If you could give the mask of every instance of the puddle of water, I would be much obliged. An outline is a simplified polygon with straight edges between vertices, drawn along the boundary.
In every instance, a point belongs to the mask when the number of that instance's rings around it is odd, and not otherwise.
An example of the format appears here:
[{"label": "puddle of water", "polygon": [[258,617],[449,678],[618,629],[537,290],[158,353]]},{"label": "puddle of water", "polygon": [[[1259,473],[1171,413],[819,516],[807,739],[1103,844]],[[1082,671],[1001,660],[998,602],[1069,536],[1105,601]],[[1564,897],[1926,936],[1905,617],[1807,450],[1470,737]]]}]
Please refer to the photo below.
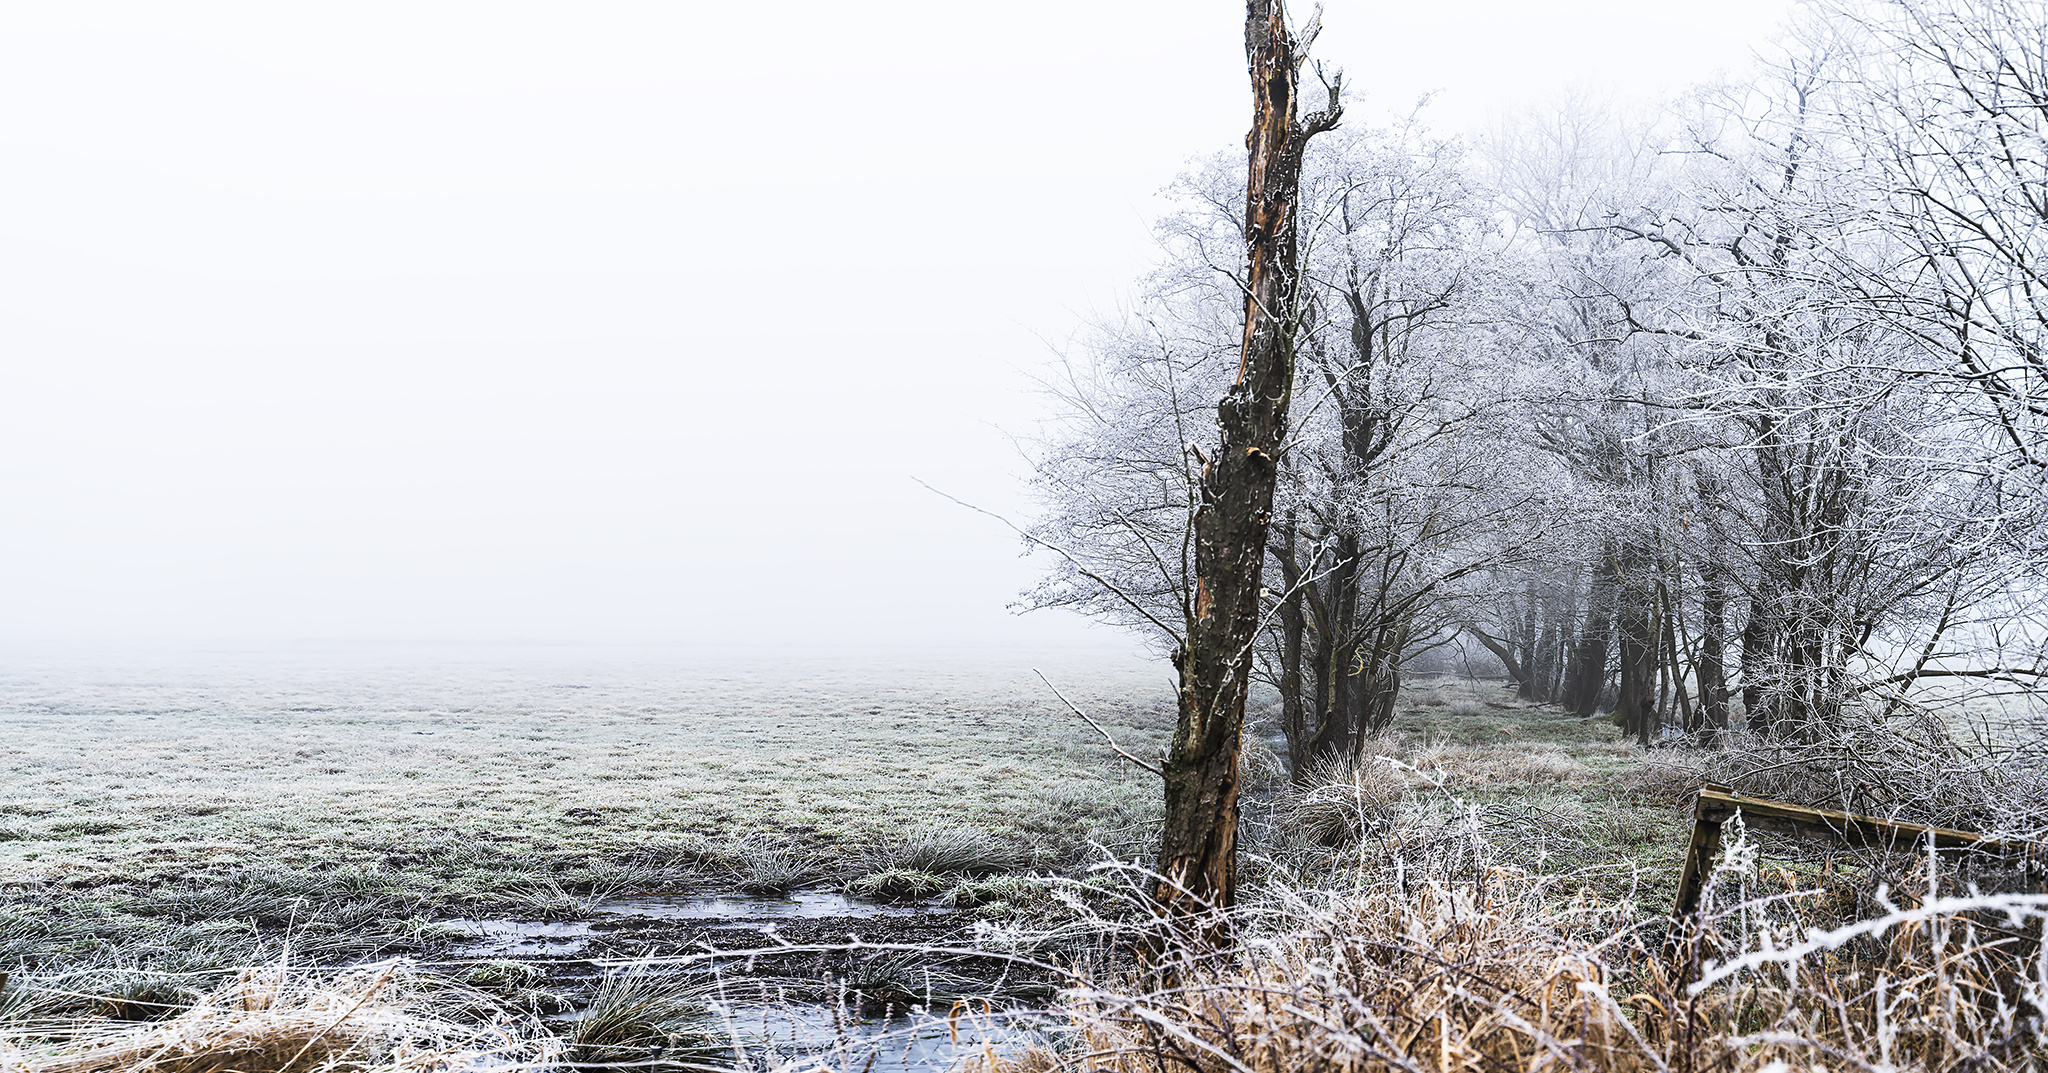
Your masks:
[{"label": "puddle of water", "polygon": [[596,909],[607,914],[670,920],[712,919],[784,919],[818,917],[855,917],[908,916],[931,911],[932,907],[919,905],[893,905],[859,900],[830,889],[794,890],[788,898],[738,895],[695,896],[648,894],[610,900],[597,904]]},{"label": "puddle of water", "polygon": [[696,896],[645,894],[604,901],[593,906],[593,921],[538,922],[497,919],[453,919],[441,923],[464,930],[471,939],[449,951],[457,957],[572,957],[582,954],[595,934],[594,924],[617,918],[703,921],[713,929],[761,929],[771,925],[756,922],[803,918],[908,916],[931,911],[932,906],[883,904],[856,899],[830,889],[794,890],[788,898],[741,895]]},{"label": "puddle of water", "polygon": [[443,923],[465,930],[472,939],[450,950],[457,957],[505,957],[528,956],[567,957],[582,953],[595,933],[590,923],[577,921],[554,922],[454,919]]},{"label": "puddle of water", "polygon": [[789,1005],[771,1007],[741,1006],[715,1009],[714,1017],[729,1029],[749,1056],[773,1059],[772,1065],[802,1058],[804,1068],[865,1070],[869,1073],[931,1073],[951,1069],[958,1061],[988,1048],[1002,1055],[1019,1049],[1052,1022],[1040,1011],[998,1011],[953,1019],[926,1014],[884,1020],[846,1018],[824,1005]]},{"label": "puddle of water", "polygon": [[769,928],[759,922],[806,917],[907,917],[932,911],[932,905],[892,905],[848,897],[830,889],[806,889],[781,898],[756,895],[633,895],[592,904],[592,918],[578,921],[531,921],[527,919],[447,919],[439,923],[466,931],[470,940],[448,952],[462,958],[517,958],[525,955],[568,959],[585,951],[602,921],[624,917],[647,919],[699,919],[715,930],[730,928]]}]

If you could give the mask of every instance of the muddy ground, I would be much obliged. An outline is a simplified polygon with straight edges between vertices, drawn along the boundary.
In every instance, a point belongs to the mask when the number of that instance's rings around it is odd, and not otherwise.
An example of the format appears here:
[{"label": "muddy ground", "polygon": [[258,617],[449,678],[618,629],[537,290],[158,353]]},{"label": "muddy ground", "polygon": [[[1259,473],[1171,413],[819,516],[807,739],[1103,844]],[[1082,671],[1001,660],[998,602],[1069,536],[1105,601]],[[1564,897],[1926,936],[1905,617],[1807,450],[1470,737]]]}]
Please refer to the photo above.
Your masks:
[{"label": "muddy ground", "polygon": [[1057,950],[1024,957],[977,951],[977,914],[930,905],[889,905],[862,902],[815,888],[788,900],[740,895],[622,899],[614,910],[580,921],[452,921],[419,951],[423,966],[547,1007],[536,1012],[563,1014],[586,1002],[606,976],[626,972],[672,973],[701,981],[708,996],[725,1002],[837,1005],[871,1016],[947,1007],[971,997],[1008,1006],[1046,1003],[1066,978],[1051,966],[1061,958]]}]

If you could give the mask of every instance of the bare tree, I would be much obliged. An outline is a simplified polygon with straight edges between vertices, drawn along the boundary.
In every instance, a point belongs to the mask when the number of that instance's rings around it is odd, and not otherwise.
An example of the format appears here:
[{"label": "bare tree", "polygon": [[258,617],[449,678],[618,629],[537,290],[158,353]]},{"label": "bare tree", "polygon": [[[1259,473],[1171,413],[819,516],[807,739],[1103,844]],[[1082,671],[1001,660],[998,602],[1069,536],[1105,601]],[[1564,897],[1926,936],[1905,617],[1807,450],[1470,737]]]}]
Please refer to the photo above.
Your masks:
[{"label": "bare tree", "polygon": [[[1708,94],[1664,151],[1678,164],[1639,200],[1616,204],[1606,225],[1661,266],[1662,291],[1611,294],[1629,333],[1664,339],[1669,358],[1664,375],[1641,396],[1657,420],[1638,441],[1645,464],[1665,475],[1651,483],[1661,535],[1652,556],[1618,572],[1654,575],[1647,650],[1659,653],[1658,715],[1670,684],[1689,729],[1726,710],[1723,653],[1729,596],[1747,596],[1740,652],[1743,706],[1748,727],[1759,733],[1810,739],[1837,734],[1858,683],[1881,677],[1948,613],[1941,594],[1974,593],[1998,563],[1996,493],[1980,463],[1984,444],[1915,354],[1914,337],[1891,318],[1871,315],[1866,283],[1896,248],[1871,221],[1882,217],[1859,169],[1866,157],[1829,125],[1826,102],[1844,68],[1836,40],[1791,52],[1752,83]],[[1687,576],[1696,576],[1699,646],[1679,646]],[[1632,659],[1646,650],[1621,634],[1624,714],[1644,697],[1627,686]],[[1685,694],[1687,664],[1701,695],[1696,716]],[[1668,540],[1674,518],[1692,519],[1691,532]]]},{"label": "bare tree", "polygon": [[1485,147],[1498,205],[1517,224],[1517,250],[1531,276],[1517,321],[1524,364],[1544,371],[1543,384],[1524,382],[1522,444],[1555,460],[1568,475],[1569,492],[1548,499],[1567,527],[1551,545],[1548,565],[1530,575],[1509,572],[1495,579],[1501,596],[1471,632],[1499,656],[1526,696],[1558,702],[1586,717],[1611,704],[1619,722],[1638,736],[1653,733],[1656,640],[1659,635],[1655,499],[1663,486],[1657,459],[1662,417],[1653,404],[1668,366],[1668,341],[1630,328],[1629,306],[1666,287],[1660,270],[1609,226],[1615,206],[1639,197],[1660,159],[1654,124],[1595,99],[1577,95],[1494,130]]},{"label": "bare tree", "polygon": [[1842,136],[1855,146],[1876,200],[1870,223],[1894,245],[1891,257],[1854,263],[1867,302],[1900,329],[1919,337],[1950,377],[1979,395],[1982,416],[1998,431],[2019,477],[2037,483],[2048,464],[2048,8],[2033,0],[1877,0],[1833,9],[1831,18],[1808,28],[1808,37],[1848,56],[1826,102]]},{"label": "bare tree", "polygon": [[[1319,137],[1304,160],[1300,187],[1295,396],[1281,458],[1265,576],[1276,579],[1253,673],[1277,690],[1290,764],[1298,779],[1322,761],[1355,757],[1392,716],[1407,658],[1455,636],[1480,575],[1518,561],[1548,527],[1527,506],[1548,489],[1519,472],[1529,461],[1500,451],[1513,355],[1492,317],[1517,303],[1505,294],[1499,232],[1462,170],[1458,146],[1427,134],[1412,115],[1385,127],[1349,126],[1341,136]],[[1032,596],[1032,603],[1080,606],[1121,622],[1145,622],[1125,598],[1144,604],[1163,638],[1189,585],[1187,522],[1201,478],[1176,463],[1191,432],[1236,376],[1241,298],[1234,248],[1244,234],[1242,169],[1221,158],[1191,170],[1173,186],[1180,208],[1160,224],[1168,261],[1152,278],[1142,316],[1093,340],[1088,362],[1069,365],[1056,391],[1067,414],[1067,435],[1037,463],[1051,509],[1040,535],[1086,550],[1090,572],[1117,580],[1118,596],[1065,562]]]},{"label": "bare tree", "polygon": [[1289,459],[1289,531],[1272,552],[1299,612],[1281,616],[1283,625],[1305,642],[1280,644],[1282,722],[1297,779],[1319,762],[1357,757],[1369,735],[1390,723],[1405,661],[1413,647],[1454,631],[1463,579],[1513,557],[1513,541],[1493,541],[1499,522],[1521,513],[1501,456],[1476,441],[1498,417],[1499,348],[1474,316],[1500,269],[1496,229],[1463,171],[1459,148],[1423,132],[1412,117],[1389,131],[1358,130],[1324,143],[1303,195],[1320,222],[1308,255],[1312,284],[1300,390],[1314,400]]},{"label": "bare tree", "polygon": [[1176,732],[1164,768],[1166,805],[1154,897],[1162,913],[1182,918],[1232,905],[1235,897],[1239,759],[1252,656],[1264,609],[1261,585],[1272,505],[1294,383],[1296,335],[1300,329],[1297,198],[1303,154],[1311,137],[1335,127],[1342,113],[1339,87],[1332,83],[1325,109],[1298,116],[1297,82],[1314,23],[1298,42],[1286,19],[1282,0],[1249,0],[1245,39],[1254,98],[1245,217],[1244,326],[1237,378],[1218,406],[1219,443],[1202,467],[1193,528],[1194,593],[1185,606],[1185,641],[1175,660],[1180,679]]}]

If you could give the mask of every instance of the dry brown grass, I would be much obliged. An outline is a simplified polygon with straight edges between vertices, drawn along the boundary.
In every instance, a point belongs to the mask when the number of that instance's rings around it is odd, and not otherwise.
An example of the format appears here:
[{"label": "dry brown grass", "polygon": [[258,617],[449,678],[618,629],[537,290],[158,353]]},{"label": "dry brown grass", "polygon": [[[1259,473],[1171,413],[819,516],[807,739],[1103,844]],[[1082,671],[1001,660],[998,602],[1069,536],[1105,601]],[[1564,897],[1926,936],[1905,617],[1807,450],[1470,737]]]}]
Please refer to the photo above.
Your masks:
[{"label": "dry brown grass", "polygon": [[1694,797],[1705,782],[1704,765],[1695,758],[1686,754],[1679,753],[1646,760],[1618,781],[1619,787],[1642,802],[1673,808],[1685,807],[1689,809]]},{"label": "dry brown grass", "polygon": [[1710,894],[1709,912],[1674,935],[1661,927],[1626,924],[1636,911],[1578,899],[1561,904],[1544,881],[1500,868],[1471,883],[1433,881],[1275,907],[1244,915],[1245,939],[1229,953],[1179,962],[1158,982],[1068,991],[1068,1038],[1010,1057],[983,1057],[977,1073],[1224,1073],[1329,1073],[1363,1071],[1655,1070],[1664,1073],[1803,1073],[1809,1070],[1972,1071],[2048,1069],[2048,967],[2038,946],[2048,895],[1928,896],[1861,921],[1828,920],[1830,890],[1786,873],[1758,874],[1755,852],[1738,836]]},{"label": "dry brown grass", "polygon": [[11,1040],[0,1039],[0,1073],[422,1073],[485,1068],[504,1073],[549,1068],[560,1048],[556,1042],[506,1022],[484,1025],[458,1023],[428,1015],[397,970],[388,968],[324,978],[294,977],[278,969],[245,972],[237,982],[201,998],[194,1006],[171,1020],[145,1026],[70,1024],[53,1039],[33,1036],[34,1026]]},{"label": "dry brown grass", "polygon": [[983,1060],[984,1073],[1073,1070],[1149,1073],[1166,1070],[1300,1071],[1402,1069],[1629,1068],[1639,1046],[1621,1008],[1610,996],[1612,972],[1598,947],[1576,942],[1539,924],[1521,895],[1497,881],[1473,886],[1425,885],[1404,896],[1394,889],[1289,906],[1283,931],[1244,942],[1231,957],[1178,964],[1173,985],[1154,989],[1082,988],[1069,994],[1075,1035],[1068,1047],[1041,1047],[1009,1059]]},{"label": "dry brown grass", "polygon": [[1535,743],[1506,738],[1495,744],[1480,746],[1453,745],[1435,742],[1412,750],[1408,761],[1424,772],[1441,773],[1447,789],[1462,790],[1483,787],[1532,787],[1585,782],[1591,777],[1588,767],[1555,743]]}]

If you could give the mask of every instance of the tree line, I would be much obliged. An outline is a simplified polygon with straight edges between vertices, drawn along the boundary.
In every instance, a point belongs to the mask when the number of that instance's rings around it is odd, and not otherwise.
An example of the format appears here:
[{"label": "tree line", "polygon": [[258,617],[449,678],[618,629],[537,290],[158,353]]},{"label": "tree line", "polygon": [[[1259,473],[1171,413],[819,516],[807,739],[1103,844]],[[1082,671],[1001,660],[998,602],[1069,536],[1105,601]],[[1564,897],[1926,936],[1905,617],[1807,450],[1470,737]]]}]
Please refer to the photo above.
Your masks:
[{"label": "tree line", "polygon": [[[1045,510],[1030,537],[1063,553],[1026,603],[1074,608],[1151,633],[1183,675],[1182,736],[1227,733],[1231,674],[1269,686],[1295,777],[1353,757],[1393,719],[1404,671],[1434,651],[1486,652],[1526,698],[1612,719],[1644,746],[1676,736],[1704,743],[1734,733],[1809,741],[1967,686],[2024,693],[2040,684],[2048,366],[2048,6],[2034,0],[1878,0],[1806,7],[1752,73],[1652,109],[1575,96],[1464,139],[1431,131],[1426,110],[1367,123],[1334,76],[1312,116],[1294,113],[1308,31],[1289,31],[1276,3],[1248,4],[1247,45],[1260,105],[1250,149],[1199,162],[1177,180],[1158,231],[1163,256],[1126,311],[1069,353],[1050,388],[1060,407],[1034,458]],[[1237,555],[1251,587],[1217,588],[1219,560]],[[1218,599],[1243,611],[1241,638],[1217,624]],[[1274,176],[1294,181],[1282,224],[1275,215]],[[1281,39],[1290,51],[1263,69],[1258,49]]]}]

